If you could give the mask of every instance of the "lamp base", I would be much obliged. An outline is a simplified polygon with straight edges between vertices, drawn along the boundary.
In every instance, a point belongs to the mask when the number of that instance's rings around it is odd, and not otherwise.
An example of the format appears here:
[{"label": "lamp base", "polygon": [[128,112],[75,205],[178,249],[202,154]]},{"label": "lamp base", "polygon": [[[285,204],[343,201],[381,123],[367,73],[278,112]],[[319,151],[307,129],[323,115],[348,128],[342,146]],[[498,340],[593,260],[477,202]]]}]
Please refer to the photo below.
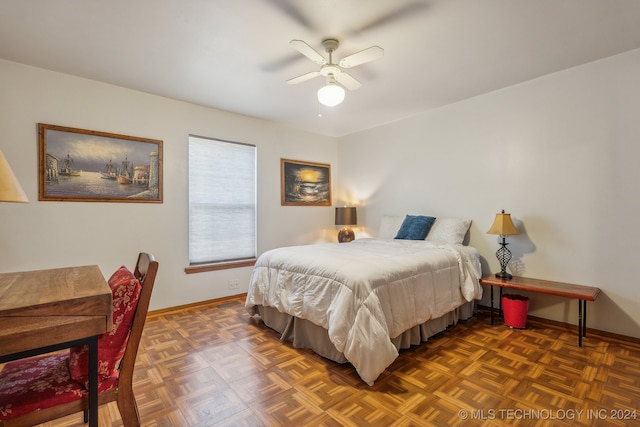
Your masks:
[{"label": "lamp base", "polygon": [[345,227],[340,230],[338,234],[338,239],[339,243],[345,243],[353,241],[355,239],[355,235],[353,231],[349,228]]},{"label": "lamp base", "polygon": [[496,273],[496,277],[508,280],[512,279],[513,276],[506,271],[506,269],[512,257],[511,253],[507,247],[508,243],[506,243],[504,234],[502,238],[501,246],[496,253],[496,256],[499,262],[502,270],[498,273]]},{"label": "lamp base", "polygon": [[512,275],[504,271],[502,271],[497,273],[494,275],[498,278],[502,278],[508,280],[512,279],[513,277]]}]

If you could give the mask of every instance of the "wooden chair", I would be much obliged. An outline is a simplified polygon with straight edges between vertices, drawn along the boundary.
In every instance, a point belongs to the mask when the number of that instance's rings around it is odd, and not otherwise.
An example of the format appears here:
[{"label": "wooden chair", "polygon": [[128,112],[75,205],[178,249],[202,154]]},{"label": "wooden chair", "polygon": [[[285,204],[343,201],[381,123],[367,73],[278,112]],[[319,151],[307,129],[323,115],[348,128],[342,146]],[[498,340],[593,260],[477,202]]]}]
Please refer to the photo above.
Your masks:
[{"label": "wooden chair", "polygon": [[[116,401],[124,426],[140,426],[140,419],[136,402],[132,387],[135,362],[148,310],[150,300],[159,264],[151,254],[140,252],[133,274],[139,280],[141,287],[139,297],[131,323],[119,327],[130,327],[130,332],[122,358],[114,376],[100,383],[99,405]],[[66,351],[27,359],[22,359],[7,363],[0,373],[0,385],[7,371],[19,372],[29,369],[33,370],[36,362],[40,366],[55,367],[59,371],[53,374],[43,373],[43,377],[51,379],[57,375],[54,381],[59,381],[62,372],[69,377],[62,379],[66,388],[73,389],[73,400],[68,402],[36,410],[14,418],[0,419],[0,427],[21,426],[32,426],[75,413],[84,411],[84,421],[87,422],[88,406],[87,391],[85,385],[71,378],[69,367],[70,351]],[[10,395],[5,403],[0,397],[0,418],[2,418],[2,410],[12,403]],[[29,394],[29,400],[37,398],[37,394]],[[22,384],[14,382],[11,387],[22,386]],[[114,384],[109,384],[111,380]]]}]

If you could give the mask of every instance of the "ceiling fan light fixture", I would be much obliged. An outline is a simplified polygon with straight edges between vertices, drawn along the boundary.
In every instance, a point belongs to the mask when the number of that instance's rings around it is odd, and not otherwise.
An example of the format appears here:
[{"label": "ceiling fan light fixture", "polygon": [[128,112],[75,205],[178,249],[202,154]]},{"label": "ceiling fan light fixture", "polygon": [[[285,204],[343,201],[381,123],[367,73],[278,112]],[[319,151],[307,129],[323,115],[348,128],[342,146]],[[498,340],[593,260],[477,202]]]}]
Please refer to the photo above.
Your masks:
[{"label": "ceiling fan light fixture", "polygon": [[345,92],[344,88],[331,81],[324,86],[319,89],[317,94],[319,103],[328,107],[333,107],[342,103],[345,97]]},{"label": "ceiling fan light fixture", "polygon": [[351,90],[355,90],[361,87],[361,83],[350,75],[342,70],[342,68],[351,68],[374,60],[383,56],[384,50],[378,46],[373,46],[343,58],[339,63],[333,63],[333,54],[340,44],[337,39],[325,39],[322,44],[329,56],[328,61],[319,53],[307,43],[301,40],[291,40],[290,45],[315,63],[322,66],[319,71],[313,71],[287,80],[287,84],[297,84],[319,76],[326,77],[326,85],[318,90],[317,95],[319,103],[328,107],[333,107],[343,102],[345,95],[345,88]]}]

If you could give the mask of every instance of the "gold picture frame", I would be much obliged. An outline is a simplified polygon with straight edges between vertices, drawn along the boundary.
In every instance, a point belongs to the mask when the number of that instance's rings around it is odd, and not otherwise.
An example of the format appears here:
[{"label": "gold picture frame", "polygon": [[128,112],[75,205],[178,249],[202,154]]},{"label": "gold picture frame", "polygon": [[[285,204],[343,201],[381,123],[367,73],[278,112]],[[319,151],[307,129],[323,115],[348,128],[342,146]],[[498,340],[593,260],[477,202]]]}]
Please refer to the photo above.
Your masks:
[{"label": "gold picture frame", "polygon": [[331,166],[328,164],[300,161],[288,159],[281,159],[281,205],[286,206],[331,206],[332,202],[331,183]]},{"label": "gold picture frame", "polygon": [[47,124],[38,123],[39,160],[38,196],[40,201],[130,202],[147,203],[163,203],[162,156],[162,141],[158,140]]}]

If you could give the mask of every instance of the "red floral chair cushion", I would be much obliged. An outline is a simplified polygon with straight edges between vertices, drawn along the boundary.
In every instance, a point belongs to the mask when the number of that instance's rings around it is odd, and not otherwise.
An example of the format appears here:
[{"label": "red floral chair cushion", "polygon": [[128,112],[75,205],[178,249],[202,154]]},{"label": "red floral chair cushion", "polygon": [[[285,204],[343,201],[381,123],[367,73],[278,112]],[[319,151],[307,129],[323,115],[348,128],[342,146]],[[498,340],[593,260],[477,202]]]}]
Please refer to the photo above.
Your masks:
[{"label": "red floral chair cushion", "polygon": [[[113,308],[112,329],[98,338],[98,369],[99,379],[105,379],[117,374],[117,370],[125,351],[132,321],[140,294],[141,286],[139,282],[135,277],[125,266],[121,266],[109,279],[108,283],[112,291],[112,304]],[[70,373],[72,378],[84,384],[88,384],[88,345],[71,348],[69,356]]]},{"label": "red floral chair cushion", "polygon": [[[7,363],[0,373],[0,420],[5,420],[38,410],[78,400],[87,394],[87,390],[85,386],[71,378],[69,370],[69,352],[65,351],[48,355],[29,358]],[[99,381],[99,392],[104,392],[116,386],[117,382],[117,376]]]}]

